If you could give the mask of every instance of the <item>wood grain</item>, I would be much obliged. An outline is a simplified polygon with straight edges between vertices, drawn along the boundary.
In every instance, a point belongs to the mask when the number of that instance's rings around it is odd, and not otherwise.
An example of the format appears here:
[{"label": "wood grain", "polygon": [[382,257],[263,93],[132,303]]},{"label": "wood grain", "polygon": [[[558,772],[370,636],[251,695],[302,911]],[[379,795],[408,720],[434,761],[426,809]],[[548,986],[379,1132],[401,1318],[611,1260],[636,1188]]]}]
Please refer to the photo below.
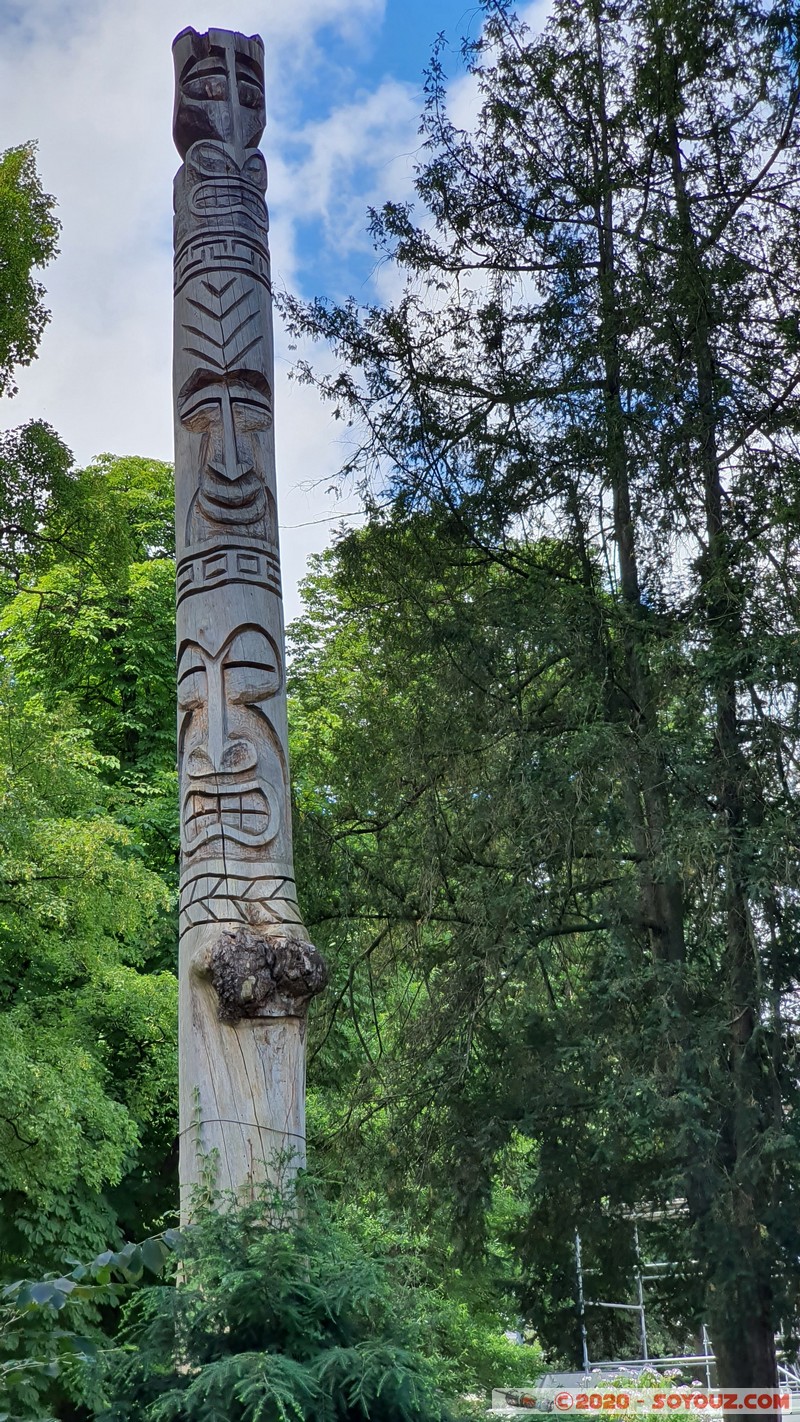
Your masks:
[{"label": "wood grain", "polygon": [[219,29],[200,34],[188,28],[174,42],[176,93],[173,132],[183,163],[175,179],[174,389],[177,570],[178,731],[181,833],[180,1052],[181,1216],[189,1218],[194,1190],[211,1167],[221,1189],[248,1194],[260,1180],[279,1178],[305,1159],[305,1015],[309,999],[324,985],[325,969],[302,924],[294,884],[273,415],[274,367],[265,162],[257,147],[265,124],[262,40]]}]

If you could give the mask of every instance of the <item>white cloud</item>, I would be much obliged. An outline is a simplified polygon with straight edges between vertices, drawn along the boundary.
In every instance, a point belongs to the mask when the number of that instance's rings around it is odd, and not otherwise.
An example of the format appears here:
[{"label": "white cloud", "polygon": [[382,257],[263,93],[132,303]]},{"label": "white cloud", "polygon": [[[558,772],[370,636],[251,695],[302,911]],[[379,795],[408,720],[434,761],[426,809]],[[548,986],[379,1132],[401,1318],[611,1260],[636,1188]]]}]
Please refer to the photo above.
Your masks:
[{"label": "white cloud", "polygon": [[[211,25],[262,33],[266,46],[269,120],[264,145],[270,172],[271,241],[276,285],[298,290],[298,225],[317,221],[328,261],[358,254],[368,284],[353,292],[358,298],[386,297],[397,288],[397,274],[372,262],[365,230],[367,205],[409,196],[418,144],[418,91],[387,77],[373,89],[357,92],[313,122],[301,122],[303,87],[317,83],[320,92],[345,93],[353,75],[333,65],[326,39],[333,28],[351,52],[363,49],[382,17],[384,0],[100,0],[0,0],[0,79],[7,115],[6,144],[38,139],[41,180],[56,197],[63,227],[60,258],[44,273],[52,316],[35,363],[19,374],[20,395],[0,406],[0,424],[7,427],[35,417],[50,420],[82,463],[104,450],[170,459],[172,448],[171,353],[171,187],[178,160],[171,140],[172,36],[189,22],[200,30]],[[326,492],[342,459],[341,429],[309,388],[287,382],[288,354],[281,331],[277,331],[276,428],[287,612],[297,611],[296,585],[308,552],[325,546],[341,509],[356,506],[352,494],[339,499]],[[474,81],[459,78],[452,89],[460,122],[475,114]]]},{"label": "white cloud", "polygon": [[[404,96],[401,85],[370,95],[301,132],[290,129],[300,83],[309,83],[326,60],[318,46],[320,28],[334,26],[350,44],[363,43],[366,30],[380,22],[384,0],[292,0],[292,4],[245,0],[230,5],[214,0],[135,0],[81,0],[4,0],[0,5],[0,83],[12,122],[4,129],[7,144],[37,139],[42,184],[56,195],[62,224],[61,255],[44,275],[52,317],[35,364],[19,373],[20,394],[0,408],[0,421],[7,427],[35,417],[50,420],[83,463],[102,450],[171,458],[171,190],[178,159],[171,141],[172,78],[171,39],[186,23],[262,32],[266,41],[270,120],[265,145],[272,172],[271,193],[273,254],[278,281],[295,284],[294,223],[317,213],[345,246],[363,220],[364,203],[356,200],[361,165],[380,152],[384,165],[392,158]],[[288,611],[298,608],[293,590],[309,549],[324,546],[331,528],[315,520],[339,513],[339,502],[305,488],[310,478],[330,483],[339,458],[328,415],[311,391],[287,385],[285,362],[279,361],[276,397],[282,523],[311,523],[307,531],[287,527],[285,565]],[[283,156],[291,145],[294,163]]]}]

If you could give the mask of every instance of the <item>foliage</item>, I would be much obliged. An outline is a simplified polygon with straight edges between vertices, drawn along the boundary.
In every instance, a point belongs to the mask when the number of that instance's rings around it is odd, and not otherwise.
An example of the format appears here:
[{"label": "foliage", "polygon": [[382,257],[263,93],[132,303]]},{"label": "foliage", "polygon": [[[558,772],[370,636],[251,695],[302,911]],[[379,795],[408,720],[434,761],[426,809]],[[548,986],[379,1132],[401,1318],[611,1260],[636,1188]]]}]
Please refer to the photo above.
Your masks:
[{"label": "foliage", "polygon": [[168,1205],[175,1162],[176,991],[174,890],[177,864],[174,751],[173,581],[170,470],[151,461],[104,459],[85,471],[69,471],[42,503],[31,544],[19,559],[18,576],[2,608],[3,646],[0,734],[0,879],[6,888],[0,908],[0,1080],[3,1090],[0,1259],[4,1274],[49,1266],[67,1250],[81,1256],[120,1234],[143,1234]]},{"label": "foliage", "polygon": [[[175,1167],[176,1015],[174,890],[177,856],[173,683],[173,501],[170,470],[156,461],[102,457],[85,471],[75,470],[69,451],[48,424],[36,421],[0,435],[0,1093],[0,1281],[64,1263],[65,1253],[83,1256],[122,1238],[122,1229],[143,1233],[171,1202]],[[32,360],[48,315],[34,271],[54,256],[58,225],[36,174],[32,144],[0,156],[0,393],[14,393],[13,368]],[[65,1404],[55,1355],[80,1341],[55,1318],[68,1293],[87,1330],[98,1334],[101,1296],[78,1269],[34,1285],[9,1284],[4,1296],[0,1411],[40,1418]],[[96,1258],[89,1273],[138,1267],[136,1246]],[[160,1245],[149,1239],[142,1248],[150,1266]]]},{"label": "foliage", "polygon": [[59,225],[53,214],[55,200],[43,191],[35,166],[35,144],[29,143],[0,153],[0,252],[0,394],[14,394],[13,371],[14,366],[29,364],[34,357],[49,314],[43,304],[44,289],[32,274],[35,268],[43,266],[55,256]]},{"label": "foliage", "polygon": [[331,1177],[324,1183],[335,1221],[359,1249],[387,1262],[395,1285],[401,1285],[409,1316],[423,1317],[423,1347],[434,1363],[439,1387],[459,1409],[468,1401],[488,1403],[499,1378],[512,1384],[528,1383],[542,1365],[541,1352],[535,1342],[521,1344],[510,1337],[504,1313],[511,1301],[503,1295],[492,1267],[482,1271],[461,1269],[440,1234],[423,1227],[413,1205],[401,1211],[394,1200],[388,1204],[383,1193],[369,1191],[365,1179],[357,1193],[337,1185]]},{"label": "foliage", "polygon": [[[509,573],[463,545],[457,526],[423,516],[356,534],[323,560],[306,586],[307,618],[294,626],[291,716],[298,858],[309,923],[332,965],[332,982],[312,1024],[309,1115],[315,1147],[350,1171],[355,1160],[396,1209],[424,1215],[433,1230],[429,1248],[443,1277],[460,1271],[473,1310],[482,1294],[496,1311],[516,1316],[511,1294],[528,1286],[519,1269],[539,1268],[537,1300],[524,1299],[528,1316],[559,1354],[575,1333],[572,1230],[581,1212],[599,1212],[610,1181],[596,1154],[601,1138],[586,1109],[616,1110],[626,1151],[636,1150],[638,1136],[625,1139],[617,1100],[619,1057],[612,1073],[602,1043],[593,1063],[585,1039],[593,1003],[578,998],[595,938],[604,939],[635,907],[636,886],[619,818],[606,810],[625,755],[593,706],[604,671],[593,664],[593,619],[568,551],[554,542],[516,551],[527,577]],[[623,1243],[603,1212],[597,1226],[606,1278],[624,1287],[633,1238]],[[570,1163],[557,1151],[558,1177],[542,1199],[542,1169],[562,1142]],[[619,1197],[636,1199],[636,1154],[631,1182],[612,1176]],[[571,883],[566,892],[561,870],[564,839],[571,842]],[[554,1232],[559,1275],[544,1273]],[[557,1105],[562,1122],[555,1142],[552,1115]],[[607,1077],[608,1103],[596,1095]]]},{"label": "foliage", "polygon": [[99,1245],[115,1224],[104,1189],[117,1184],[132,1161],[142,1129],[170,1130],[174,1068],[174,980],[169,974],[142,975],[138,969],[158,935],[158,919],[166,905],[166,888],[133,851],[131,834],[108,813],[108,792],[99,775],[103,764],[83,733],[40,698],[27,697],[4,669],[0,693],[0,1125],[0,1195],[3,1201],[0,1253],[4,1273],[48,1264],[54,1250],[81,1253]]},{"label": "foliage", "polygon": [[[134,830],[150,866],[176,887],[178,849],[174,690],[174,547],[172,474],[169,466],[149,459],[102,457],[83,471],[74,472],[62,496],[49,504],[41,541],[0,616],[5,648],[20,682],[50,699],[69,704],[99,753],[107,758],[105,776],[115,787],[114,805],[119,820]],[[174,965],[174,923],[163,949],[163,966]]]},{"label": "foliage", "polygon": [[[152,1288],[137,1295],[129,1305],[123,1338],[129,1351],[112,1355],[105,1422],[175,1418],[248,1422],[268,1418],[337,1419],[436,1419],[445,1415],[437,1381],[441,1360],[431,1339],[431,1306],[435,1314],[440,1305],[433,1291],[413,1287],[403,1273],[403,1260],[386,1255],[338,1223],[319,1197],[304,1184],[298,1201],[266,1193],[246,1205],[204,1210],[184,1237],[183,1279],[176,1289]],[[441,1314],[434,1325],[438,1343],[442,1339]]]},{"label": "foliage", "polygon": [[[793,1033],[798,975],[797,791],[798,347],[796,324],[800,150],[796,27],[783,4],[557,3],[541,34],[531,35],[507,4],[491,0],[480,39],[465,50],[480,108],[470,130],[450,119],[440,53],[431,65],[417,193],[422,212],[391,203],[372,218],[378,248],[397,266],[403,291],[388,308],[283,301],[292,332],[332,343],[340,363],[316,383],[354,427],[349,470],[361,476],[374,527],[343,547],[335,588],[321,599],[322,625],[307,627],[309,805],[321,825],[312,853],[335,892],[332,910],[317,909],[338,973],[337,1008],[352,1007],[358,1031],[339,1030],[352,1093],[343,1121],[409,1122],[396,1168],[406,1187],[421,1177],[439,1202],[448,1176],[459,1181],[453,1225],[482,1219],[510,1158],[521,1212],[508,1237],[521,1262],[520,1303],[554,1341],[572,1314],[571,1230],[580,1222],[617,1297],[632,1259],[630,1210],[656,1209],[684,1297],[682,1329],[710,1320],[722,1380],[775,1382],[775,1329],[797,1316],[798,1069]],[[443,577],[426,540],[414,551],[415,518],[448,535]],[[561,572],[532,578],[538,548],[557,547]],[[346,674],[336,679],[326,641],[345,658]],[[391,1029],[401,1003],[408,1056]],[[377,732],[366,760],[366,722]]]},{"label": "foliage", "polygon": [[[172,1203],[176,1128],[176,984],[174,976],[174,862],[172,653],[173,567],[162,546],[170,496],[164,468],[144,461],[109,461],[85,474],[72,473],[43,503],[31,543],[19,558],[17,582],[2,611],[4,659],[0,671],[0,1195],[0,1272],[5,1279],[87,1255],[127,1232],[144,1233]],[[13,1416],[28,1396],[49,1411],[73,1374],[60,1380],[49,1367],[14,1380]],[[31,1330],[37,1320],[27,1319],[18,1342],[23,1352]],[[136,750],[126,767],[119,764],[127,744]],[[97,1309],[83,1321],[97,1335]]]},{"label": "foliage", "polygon": [[[43,1422],[43,1408],[49,1412],[46,1396],[51,1381],[65,1371],[69,1376],[78,1360],[91,1366],[98,1357],[97,1305],[118,1304],[132,1286],[142,1280],[146,1271],[155,1278],[161,1275],[180,1238],[175,1230],[167,1230],[138,1244],[127,1243],[119,1251],[106,1250],[87,1263],[75,1263],[68,1273],[35,1280],[17,1280],[0,1290],[0,1410],[0,1422]],[[74,1321],[90,1325],[89,1335],[77,1332],[71,1324],[76,1313],[81,1316]]]},{"label": "foliage", "polygon": [[44,527],[44,521],[55,507],[68,498],[70,493],[72,456],[53,429],[42,421],[31,421],[26,425],[0,434],[0,573],[4,584],[12,588],[19,578],[23,566],[31,556],[49,549],[53,542],[53,531]]}]

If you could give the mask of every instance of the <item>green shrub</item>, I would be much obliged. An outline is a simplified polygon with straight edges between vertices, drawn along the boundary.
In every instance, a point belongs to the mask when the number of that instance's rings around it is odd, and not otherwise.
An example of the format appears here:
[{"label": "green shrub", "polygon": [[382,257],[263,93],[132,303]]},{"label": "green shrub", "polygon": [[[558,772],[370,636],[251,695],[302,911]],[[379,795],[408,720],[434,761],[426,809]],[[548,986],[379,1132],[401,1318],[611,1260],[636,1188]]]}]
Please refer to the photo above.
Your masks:
[{"label": "green shrub", "polygon": [[424,1354],[424,1321],[404,1286],[393,1277],[391,1261],[372,1255],[335,1221],[327,1208],[306,1184],[294,1200],[265,1193],[243,1207],[222,1199],[223,1209],[204,1209],[185,1235],[178,1287],[153,1287],[140,1291],[127,1308],[120,1346],[108,1356],[104,1422],[327,1422],[439,1422],[445,1413],[433,1361]]},{"label": "green shrub", "polygon": [[127,1243],[118,1251],[106,1250],[88,1263],[75,1263],[68,1274],[50,1275],[37,1280],[18,1280],[0,1289],[0,1422],[53,1422],[54,1414],[60,1415],[58,1382],[66,1381],[66,1395],[73,1401],[90,1401],[94,1382],[95,1365],[102,1339],[97,1316],[101,1306],[115,1306],[147,1273],[159,1277],[180,1238],[175,1230],[167,1230],[138,1244]]}]

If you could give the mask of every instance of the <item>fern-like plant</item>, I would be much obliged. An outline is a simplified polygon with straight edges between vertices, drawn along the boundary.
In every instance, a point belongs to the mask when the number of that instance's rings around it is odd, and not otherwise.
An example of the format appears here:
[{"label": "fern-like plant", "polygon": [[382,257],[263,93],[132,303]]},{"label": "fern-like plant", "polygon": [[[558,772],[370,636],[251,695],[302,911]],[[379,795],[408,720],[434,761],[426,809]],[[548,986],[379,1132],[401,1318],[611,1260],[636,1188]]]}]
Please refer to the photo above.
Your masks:
[{"label": "fern-like plant", "polygon": [[424,1356],[422,1323],[388,1262],[371,1254],[340,1226],[309,1186],[301,1186],[290,1199],[265,1192],[244,1207],[226,1199],[203,1211],[184,1237],[180,1282],[174,1287],[154,1287],[141,1291],[130,1304],[118,1348],[108,1357],[106,1422],[366,1422],[439,1422],[444,1413],[432,1363]]}]

